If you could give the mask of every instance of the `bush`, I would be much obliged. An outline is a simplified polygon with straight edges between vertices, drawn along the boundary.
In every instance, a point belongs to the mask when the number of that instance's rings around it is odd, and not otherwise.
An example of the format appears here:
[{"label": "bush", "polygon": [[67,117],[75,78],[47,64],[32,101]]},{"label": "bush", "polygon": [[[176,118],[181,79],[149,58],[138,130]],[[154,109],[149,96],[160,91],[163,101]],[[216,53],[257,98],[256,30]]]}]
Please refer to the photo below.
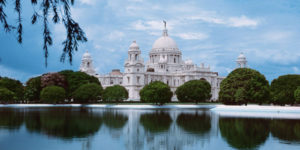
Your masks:
[{"label": "bush", "polygon": [[64,88],[57,86],[49,86],[44,88],[43,88],[40,95],[40,99],[45,102],[48,103],[54,103],[63,102],[65,98],[65,93],[66,95]]},{"label": "bush", "polygon": [[68,86],[66,90],[67,90],[67,98],[70,99],[75,95],[72,94],[75,94],[75,90],[81,86],[85,84],[92,83],[94,83],[101,86],[100,82],[99,82],[98,78],[89,75],[83,72],[74,72],[71,70],[65,70],[58,73],[62,75],[66,78],[67,84]]},{"label": "bush", "polygon": [[17,80],[12,79],[5,77],[3,78],[1,78],[0,81],[0,87],[6,88],[15,94],[16,101],[17,100],[22,100],[23,98],[24,87],[23,86],[21,82]]},{"label": "bush", "polygon": [[8,102],[13,101],[16,97],[15,98],[15,93],[11,91],[6,88],[0,87],[0,101],[3,102]]},{"label": "bush", "polygon": [[272,102],[275,104],[283,105],[286,104],[294,104],[295,102],[294,92],[300,84],[300,75],[282,75],[284,76],[279,76],[278,78],[273,80],[271,83],[271,92]]},{"label": "bush", "polygon": [[227,104],[243,104],[243,103],[247,104],[248,102],[253,103],[257,103],[261,104],[265,102],[268,102],[270,97],[269,84],[265,77],[257,71],[252,69],[246,68],[238,68],[233,71],[221,82],[219,96],[219,100],[224,103]]},{"label": "bush", "polygon": [[67,82],[64,76],[58,73],[46,73],[48,74],[43,74],[41,77],[41,87],[43,88],[49,86],[59,86],[64,88],[65,90],[67,87]]},{"label": "bush", "polygon": [[300,85],[294,92],[295,102],[299,104],[300,102]]},{"label": "bush", "polygon": [[40,97],[40,93],[42,89],[41,84],[41,77],[39,76],[37,77],[35,77],[30,79],[26,82],[26,86],[24,92],[24,99],[28,101],[38,101]]},{"label": "bush", "polygon": [[154,81],[156,82],[151,82],[151,83],[145,86],[144,87],[140,92],[140,97],[142,102],[149,102],[157,104],[159,103],[161,105],[168,102],[171,102],[171,99],[173,94],[170,89],[170,87],[166,84],[162,82],[158,81]]},{"label": "bush", "polygon": [[121,101],[128,99],[128,91],[123,86],[117,85],[113,85],[115,86],[108,87],[104,90],[103,95],[103,101],[114,101],[118,102]]},{"label": "bush", "polygon": [[209,83],[205,80],[191,80],[178,87],[175,93],[176,93],[177,97],[180,102],[196,102],[194,103],[203,102],[211,98],[211,87]]},{"label": "bush", "polygon": [[102,86],[95,83],[89,83],[81,86],[74,92],[74,101],[76,102],[85,103],[90,101],[94,101],[100,99],[100,97],[102,94],[103,90]]}]

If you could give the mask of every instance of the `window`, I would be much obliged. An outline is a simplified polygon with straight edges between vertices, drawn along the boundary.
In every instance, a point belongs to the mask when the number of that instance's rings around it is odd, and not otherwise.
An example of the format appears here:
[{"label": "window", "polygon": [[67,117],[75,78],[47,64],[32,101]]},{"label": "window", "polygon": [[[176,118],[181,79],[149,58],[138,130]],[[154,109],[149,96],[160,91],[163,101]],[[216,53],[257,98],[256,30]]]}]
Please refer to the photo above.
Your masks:
[{"label": "window", "polygon": [[137,69],[137,72],[139,72],[139,69]]},{"label": "window", "polygon": [[113,80],[112,81],[111,79],[110,84],[113,84]]},{"label": "window", "polygon": [[87,67],[90,67],[90,62],[87,62]]},{"label": "window", "polygon": [[176,63],[176,58],[174,58],[174,63]]},{"label": "window", "polygon": [[139,59],[138,58],[138,54],[135,54],[135,60]]},{"label": "window", "polygon": [[130,77],[127,77],[128,81],[127,79],[129,85],[130,81]]},{"label": "window", "polygon": [[140,84],[140,77],[138,75],[137,80],[137,84]]}]

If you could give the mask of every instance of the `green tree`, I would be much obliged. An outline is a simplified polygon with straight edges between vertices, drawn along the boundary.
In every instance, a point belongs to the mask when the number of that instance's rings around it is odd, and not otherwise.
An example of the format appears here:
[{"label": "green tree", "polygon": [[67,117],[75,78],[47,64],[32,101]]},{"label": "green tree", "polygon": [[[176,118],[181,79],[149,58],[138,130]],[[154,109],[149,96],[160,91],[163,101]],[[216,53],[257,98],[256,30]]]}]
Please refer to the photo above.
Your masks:
[{"label": "green tree", "polygon": [[39,75],[38,77],[30,78],[26,83],[25,89],[24,92],[24,99],[28,101],[39,101],[40,97],[40,93],[42,89],[41,84],[41,78]]},{"label": "green tree", "polygon": [[14,101],[16,97],[15,98],[15,93],[11,91],[6,88],[2,87],[0,87],[0,101],[2,102],[6,102],[4,103],[8,102],[12,102]]},{"label": "green tree", "polygon": [[128,99],[128,91],[123,86],[117,85],[113,85],[115,86],[108,87],[104,90],[103,95],[103,101],[113,101],[118,102]]},{"label": "green tree", "polygon": [[65,91],[62,87],[56,86],[50,86],[43,88],[40,94],[40,98],[43,102],[50,103],[54,103],[63,102],[65,98]]},{"label": "green tree", "polygon": [[16,100],[21,101],[23,98],[24,88],[21,82],[17,80],[12,79],[5,77],[1,79],[0,82],[0,87],[2,87],[6,88],[11,91],[14,92],[14,93],[16,97],[15,101]]},{"label": "green tree", "polygon": [[86,103],[90,101],[92,101],[99,100],[103,92],[103,90],[102,86],[95,83],[89,83],[87,84],[81,85],[74,93],[74,100],[75,102]]},{"label": "green tree", "polygon": [[149,102],[162,105],[163,104],[171,101],[172,96],[173,94],[168,85],[164,83],[159,81],[154,81],[156,82],[151,82],[151,83],[143,87],[143,88],[140,92],[141,101],[145,102]]},{"label": "green tree", "polygon": [[219,96],[219,100],[224,103],[227,104],[239,104],[251,102],[252,103],[260,103],[268,102],[270,97],[269,84],[265,77],[257,71],[252,69],[246,68],[238,68],[233,71],[221,82]]},{"label": "green tree", "polygon": [[256,149],[265,142],[269,135],[270,129],[269,124],[270,124],[269,120],[263,119],[259,119],[239,118],[219,118],[219,130],[220,128],[221,135],[228,143],[228,144],[237,149]]},{"label": "green tree", "polygon": [[295,101],[294,93],[298,86],[300,86],[300,75],[282,75],[284,76],[279,76],[278,78],[273,80],[271,83],[271,89],[270,87],[271,93],[272,101],[274,104],[278,104],[282,105],[287,104],[294,104],[296,100]]},{"label": "green tree", "polygon": [[140,123],[144,128],[145,130],[153,133],[157,133],[164,132],[168,130],[169,130],[170,126],[172,122],[172,119],[168,113],[162,112],[154,112],[156,113],[152,113],[142,114],[140,117]]},{"label": "green tree", "polygon": [[[78,50],[78,43],[87,41],[85,34],[77,22],[73,20],[70,10],[70,4],[73,5],[75,0],[45,0],[41,1],[35,0],[26,1],[26,3],[31,3],[33,7],[33,13],[31,19],[31,23],[34,24],[38,21],[42,21],[43,33],[43,44],[44,56],[46,60],[45,64],[47,67],[48,49],[52,45],[52,41],[51,32],[49,28],[49,23],[48,19],[51,19],[54,24],[63,23],[66,30],[66,39],[62,43],[64,46],[60,61],[64,62],[66,56],[69,57],[69,62],[72,63],[73,52]],[[22,20],[23,22],[22,13],[22,4],[26,4],[25,1],[21,2],[21,0],[16,0],[12,3],[8,3],[14,5],[14,10],[17,14],[17,27],[8,23],[6,13],[4,8],[8,6],[5,0],[0,0],[0,22],[3,26],[5,31],[8,32],[15,30],[17,31],[17,41],[22,44],[23,39],[22,35],[23,33],[23,29]]]},{"label": "green tree", "polygon": [[93,83],[97,84],[101,86],[101,85],[99,81],[96,77],[92,76],[89,75],[83,72],[77,71],[79,72],[74,72],[71,70],[66,70],[59,72],[59,74],[64,75],[67,81],[67,91],[66,89],[67,94],[67,98],[70,99],[74,96],[75,92],[76,89],[85,84],[89,83]]},{"label": "green tree", "polygon": [[294,96],[296,103],[298,103],[299,105],[300,101],[300,85],[294,92]]},{"label": "green tree", "polygon": [[211,98],[211,87],[209,83],[205,80],[191,80],[178,87],[175,92],[179,101],[184,102],[193,102],[197,103],[199,102],[203,102]]}]

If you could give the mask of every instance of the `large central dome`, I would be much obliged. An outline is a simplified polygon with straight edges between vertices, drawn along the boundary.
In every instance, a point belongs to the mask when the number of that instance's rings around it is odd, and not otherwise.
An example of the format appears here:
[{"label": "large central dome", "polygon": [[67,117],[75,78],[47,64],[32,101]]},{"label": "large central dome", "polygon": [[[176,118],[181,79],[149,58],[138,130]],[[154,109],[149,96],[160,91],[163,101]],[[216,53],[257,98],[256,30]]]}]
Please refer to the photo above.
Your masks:
[{"label": "large central dome", "polygon": [[152,47],[152,51],[169,51],[171,50],[178,51],[178,48],[176,43],[173,39],[168,36],[168,33],[165,25],[165,30],[164,28],[162,36],[155,41]]}]

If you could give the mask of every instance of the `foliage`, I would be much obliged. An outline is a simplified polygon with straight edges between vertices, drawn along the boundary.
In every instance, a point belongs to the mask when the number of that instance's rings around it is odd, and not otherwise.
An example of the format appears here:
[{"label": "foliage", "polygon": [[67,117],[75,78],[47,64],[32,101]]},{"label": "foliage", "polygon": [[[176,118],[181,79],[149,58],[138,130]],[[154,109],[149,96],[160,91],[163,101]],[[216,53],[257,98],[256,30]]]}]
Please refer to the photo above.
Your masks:
[{"label": "foliage", "polygon": [[75,90],[81,86],[88,83],[95,83],[101,86],[100,82],[99,81],[96,77],[91,76],[83,72],[74,72],[70,70],[65,70],[58,73],[62,75],[66,78],[68,87],[67,88],[67,98],[70,99],[72,98],[75,93]]},{"label": "foliage", "polygon": [[0,87],[2,87],[6,88],[12,92],[14,92],[15,96],[16,96],[16,100],[20,100],[19,101],[23,99],[24,88],[21,82],[17,80],[12,79],[5,77],[1,79],[0,82]]},{"label": "foliage", "polygon": [[[52,21],[54,24],[63,23],[65,27],[67,34],[66,40],[62,44],[64,45],[63,52],[61,56],[61,61],[64,62],[66,55],[69,57],[69,62],[72,63],[72,58],[73,52],[78,50],[78,42],[86,42],[87,40],[83,31],[80,27],[78,23],[74,21],[71,15],[70,8],[70,4],[73,5],[75,0],[45,0],[41,1],[35,0],[31,0],[31,3],[33,7],[33,14],[31,19],[31,23],[34,24],[39,20],[43,21],[42,22],[43,28],[43,47],[45,60],[45,64],[47,67],[48,49],[52,44],[51,32],[49,28],[49,23],[48,19],[52,16]],[[7,16],[4,9],[7,5],[5,0],[0,0],[0,24],[2,24],[6,32],[10,32],[12,30],[17,30],[17,42],[22,43],[23,39],[22,35],[23,33],[22,16],[21,18],[22,10],[22,4],[21,0],[15,0],[13,4],[15,9],[14,10],[17,14],[17,27],[10,25],[7,21]],[[25,1],[29,3],[30,1]]]},{"label": "foliage", "polygon": [[195,134],[195,133],[201,135],[202,135],[209,132],[211,128],[211,120],[210,116],[207,115],[203,113],[204,114],[197,114],[199,113],[193,114],[187,114],[181,113],[177,118],[176,122],[178,126],[185,130],[186,131]]},{"label": "foliage", "polygon": [[31,78],[26,82],[26,86],[24,92],[24,99],[28,101],[38,101],[39,99],[40,93],[42,89],[41,84],[41,77],[39,76],[37,77]]},{"label": "foliage", "polygon": [[140,123],[144,128],[146,130],[153,133],[165,132],[165,131],[169,130],[170,126],[172,122],[172,120],[169,114],[164,112],[154,112],[156,113],[152,113],[142,114],[140,117]]},{"label": "foliage", "polygon": [[300,85],[294,92],[294,96],[296,103],[298,103],[299,105],[300,101]]},{"label": "foliage", "polygon": [[58,73],[46,73],[48,74],[43,74],[41,77],[41,87],[43,88],[49,86],[54,86],[52,85],[63,87],[65,89],[66,89],[68,85],[67,86],[67,82],[64,76]]},{"label": "foliage", "polygon": [[126,124],[128,120],[128,116],[126,116],[115,111],[116,112],[110,111],[108,111],[103,113],[103,121],[106,126],[113,129],[119,129],[123,128],[125,124]]},{"label": "foliage", "polygon": [[123,86],[117,85],[113,85],[115,86],[108,87],[104,90],[103,95],[103,101],[114,101],[118,102],[121,101],[128,99],[128,91]]},{"label": "foliage", "polygon": [[2,87],[0,87],[0,101],[3,102],[7,102],[14,101],[16,97],[15,98],[15,93],[11,91],[6,88]]},{"label": "foliage", "polygon": [[279,105],[288,104],[294,104],[295,102],[294,92],[300,84],[300,75],[282,75],[284,76],[279,76],[278,78],[273,80],[271,83],[271,89],[270,87],[271,92],[272,102],[275,104],[281,104]]},{"label": "foliage", "polygon": [[238,68],[233,71],[221,82],[219,96],[219,100],[224,103],[227,104],[239,104],[251,102],[252,103],[257,103],[262,104],[260,103],[268,102],[270,97],[269,86],[269,84],[265,77],[257,71],[252,69],[246,68]]},{"label": "foliage", "polygon": [[161,104],[161,105],[165,103],[170,102],[173,94],[168,85],[164,83],[159,81],[154,81],[156,82],[151,82],[151,83],[143,87],[143,88],[140,92],[140,97],[142,102],[149,102],[157,104]]},{"label": "foliage", "polygon": [[175,92],[179,101],[184,102],[193,102],[197,103],[199,102],[203,102],[211,98],[211,87],[209,83],[205,80],[191,80],[178,87]]},{"label": "foliage", "polygon": [[74,92],[74,100],[75,102],[79,102],[83,103],[91,101],[99,100],[101,95],[102,95],[103,90],[102,86],[95,83],[90,83],[82,85]]},{"label": "foliage", "polygon": [[50,86],[43,88],[40,94],[40,99],[45,102],[48,103],[56,103],[64,101],[65,97],[65,91],[62,87],[56,86]]},{"label": "foliage", "polygon": [[269,131],[270,129],[269,125],[269,121],[264,119],[259,119],[239,118],[220,118],[219,121],[219,126],[221,134],[221,135],[228,143],[228,144],[237,149],[255,149],[257,148],[265,142],[269,135]]}]

